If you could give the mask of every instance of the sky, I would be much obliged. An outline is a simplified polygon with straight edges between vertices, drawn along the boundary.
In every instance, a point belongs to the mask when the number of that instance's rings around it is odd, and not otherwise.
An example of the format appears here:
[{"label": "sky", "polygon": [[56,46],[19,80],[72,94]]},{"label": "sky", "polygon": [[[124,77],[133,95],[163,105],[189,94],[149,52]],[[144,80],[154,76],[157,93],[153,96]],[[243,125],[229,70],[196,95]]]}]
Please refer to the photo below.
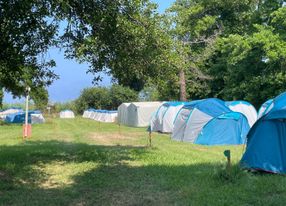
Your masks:
[{"label": "sky", "polygon": [[[64,102],[76,99],[79,96],[82,89],[93,86],[92,81],[93,75],[85,72],[89,69],[89,64],[85,63],[80,64],[74,60],[64,58],[64,52],[56,48],[50,48],[47,54],[49,59],[54,59],[57,65],[54,69],[55,73],[59,75],[59,80],[54,81],[52,85],[48,87],[49,96],[50,102]],[[159,5],[158,10],[161,14],[176,0],[151,0]],[[17,103],[25,101],[22,99],[17,99],[19,98],[14,99],[10,94],[6,93],[4,95],[4,103]],[[103,80],[102,82],[99,82],[99,86],[111,86],[111,77],[104,74],[102,74]]]}]

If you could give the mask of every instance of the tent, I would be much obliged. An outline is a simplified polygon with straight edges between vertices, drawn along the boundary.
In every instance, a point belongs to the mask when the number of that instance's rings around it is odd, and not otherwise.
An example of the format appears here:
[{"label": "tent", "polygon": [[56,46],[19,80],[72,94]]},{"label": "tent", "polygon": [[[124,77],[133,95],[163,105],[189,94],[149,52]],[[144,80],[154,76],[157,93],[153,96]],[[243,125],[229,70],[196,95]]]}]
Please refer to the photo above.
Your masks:
[{"label": "tent", "polygon": [[[10,123],[25,123],[25,112],[17,112],[19,113],[15,113],[7,115],[5,119],[5,122]],[[44,118],[41,113],[40,111],[29,111],[28,114],[28,123],[32,124],[39,123],[43,123],[45,122]]]},{"label": "tent", "polygon": [[31,120],[32,124],[38,124],[45,123],[45,119],[41,113],[37,114],[36,112],[35,114],[31,114]]},{"label": "tent", "polygon": [[60,112],[60,118],[75,118],[74,112],[70,110],[64,110]]},{"label": "tent", "polygon": [[19,108],[14,107],[10,108],[0,112],[0,119],[5,119],[7,115],[11,114],[20,113],[18,112],[22,112],[24,111],[20,108]]},{"label": "tent", "polygon": [[84,111],[83,116],[83,118],[90,118],[91,113],[96,109],[89,108],[91,109],[89,109]]},{"label": "tent", "polygon": [[229,112],[214,118],[207,123],[203,128],[198,136],[194,142],[195,144],[210,145],[232,145],[245,144],[246,136],[250,128],[247,118],[241,113],[237,112]]},{"label": "tent", "polygon": [[247,119],[251,128],[256,121],[257,119],[257,112],[253,105],[246,101],[228,101],[227,103],[226,101],[226,106],[228,106],[231,110],[235,112],[239,112],[243,114]]},{"label": "tent", "polygon": [[122,103],[118,108],[118,123],[123,125],[127,125],[128,123],[128,106],[131,104],[129,103]]},{"label": "tent", "polygon": [[273,99],[270,99],[268,100],[264,103],[262,105],[259,110],[258,114],[258,118],[260,118],[265,114],[271,109],[270,105],[272,105]]},{"label": "tent", "polygon": [[[131,126],[134,127],[147,127],[149,124],[152,116],[162,104],[162,102],[132,102],[127,108],[124,115],[126,115],[125,121],[126,119],[125,125]],[[120,116],[119,120],[121,118]]]},{"label": "tent", "polygon": [[241,160],[242,167],[249,169],[254,169],[261,170],[269,172],[276,173],[286,174],[286,93],[283,93],[274,99],[270,105],[271,109],[258,120],[248,133],[247,138],[247,145],[246,150]]},{"label": "tent", "polygon": [[153,116],[150,123],[150,131],[154,132],[156,131],[166,133],[170,133],[173,131],[174,125],[174,121],[178,112],[183,106],[187,104],[187,102],[167,102],[161,105]]},{"label": "tent", "polygon": [[94,109],[94,110],[91,111],[89,115],[89,118],[94,120],[95,118],[96,113],[97,115],[96,111],[98,111]]},{"label": "tent", "polygon": [[86,115],[88,119],[89,118],[97,121],[104,122],[116,122],[117,120],[117,111],[103,110],[88,109],[90,110],[87,113],[86,111],[85,117]]},{"label": "tent", "polygon": [[175,140],[182,141],[191,142],[195,142],[198,136],[205,125],[212,119],[221,115],[225,113],[232,112],[225,104],[222,100],[215,98],[206,99],[194,101],[186,105],[184,105],[178,113],[176,118],[174,122],[174,129],[171,138]]},{"label": "tent", "polygon": [[113,111],[103,110],[99,112],[100,114],[99,118],[98,116],[98,121],[103,122],[115,122],[117,119],[117,113],[118,115],[117,111]]},{"label": "tent", "polygon": [[89,110],[85,110],[82,117],[84,118],[88,118],[89,114]]}]

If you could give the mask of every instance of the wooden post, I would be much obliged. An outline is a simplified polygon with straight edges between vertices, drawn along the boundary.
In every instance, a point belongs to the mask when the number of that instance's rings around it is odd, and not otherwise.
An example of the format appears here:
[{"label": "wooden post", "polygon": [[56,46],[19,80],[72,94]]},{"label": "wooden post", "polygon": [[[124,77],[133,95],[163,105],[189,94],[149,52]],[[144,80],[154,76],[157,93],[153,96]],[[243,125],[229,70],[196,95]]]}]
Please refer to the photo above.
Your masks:
[{"label": "wooden post", "polygon": [[224,153],[225,157],[227,157],[227,162],[226,169],[230,174],[231,164],[231,154],[230,150],[225,150]]},{"label": "wooden post", "polygon": [[121,124],[119,122],[118,126],[119,132],[120,137],[121,135]]},{"label": "wooden post", "polygon": [[151,148],[152,144],[152,134],[150,130],[149,132],[149,145]]}]

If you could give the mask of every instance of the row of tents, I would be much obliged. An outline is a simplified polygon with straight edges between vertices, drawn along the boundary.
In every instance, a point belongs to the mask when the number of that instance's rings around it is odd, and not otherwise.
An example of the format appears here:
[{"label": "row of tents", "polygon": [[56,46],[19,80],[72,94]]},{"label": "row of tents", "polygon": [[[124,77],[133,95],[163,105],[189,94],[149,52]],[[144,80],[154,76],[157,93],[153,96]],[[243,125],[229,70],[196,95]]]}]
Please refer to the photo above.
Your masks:
[{"label": "row of tents", "polygon": [[206,145],[239,144],[246,144],[246,150],[241,160],[241,164],[244,168],[265,171],[269,172],[286,174],[286,92],[275,98],[267,101],[262,106],[257,113],[254,107],[249,103],[245,101],[235,101],[227,102],[214,98],[188,102],[165,102],[123,103],[118,109],[118,123],[133,126],[144,126],[148,125],[147,120],[149,117],[150,123],[149,132],[156,132],[171,133],[171,138],[175,140],[190,142]]},{"label": "row of tents", "polygon": [[156,132],[171,133],[171,137],[173,140],[196,143],[196,144],[213,145],[238,144],[244,144],[246,135],[251,127],[257,119],[257,113],[255,108],[249,103],[245,101],[239,101],[225,102],[216,98],[209,98],[211,99],[206,99],[189,102],[169,102],[165,103],[157,110],[156,114],[152,117],[149,130],[152,132]]},{"label": "row of tents", "polygon": [[257,119],[257,113],[255,108],[249,103],[245,101],[237,101],[225,102],[216,98],[209,98],[211,99],[206,99],[188,102],[143,102],[123,103],[118,108],[118,123],[129,126],[138,127],[144,127],[149,126],[149,131],[154,132],[171,133],[171,137],[173,140],[189,142],[208,145],[237,144],[244,144],[246,135],[251,127]]},{"label": "row of tents", "polygon": [[87,109],[89,110],[85,110],[83,114],[83,118],[87,118],[95,120],[100,122],[104,122],[109,123],[116,122],[117,120],[117,115],[118,115],[117,111],[105,110]]},{"label": "row of tents", "polygon": [[[10,108],[0,112],[0,119],[4,120],[7,123],[24,123],[25,121],[25,117],[26,113],[20,108]],[[40,124],[45,122],[45,119],[40,111],[36,110],[33,110],[28,112],[28,123],[31,124]]]}]

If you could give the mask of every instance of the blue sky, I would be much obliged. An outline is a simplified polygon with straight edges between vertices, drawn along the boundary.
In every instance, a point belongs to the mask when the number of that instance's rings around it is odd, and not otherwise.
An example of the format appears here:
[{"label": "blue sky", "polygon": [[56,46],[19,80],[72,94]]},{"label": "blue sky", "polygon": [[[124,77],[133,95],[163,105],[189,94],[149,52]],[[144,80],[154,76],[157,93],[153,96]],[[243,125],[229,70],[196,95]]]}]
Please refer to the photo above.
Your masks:
[{"label": "blue sky", "polygon": [[[55,73],[58,74],[60,79],[55,81],[52,85],[48,88],[50,101],[55,102],[62,102],[72,100],[78,97],[80,93],[80,91],[84,88],[93,86],[92,83],[93,76],[85,72],[89,69],[89,64],[80,64],[74,60],[66,59],[64,57],[63,51],[53,48],[48,51],[48,58],[54,59],[57,65],[54,69]],[[151,0],[159,5],[158,12],[162,13],[176,0]],[[4,97],[4,102],[8,103],[21,102],[24,100],[22,99],[13,99],[11,95],[6,93]],[[103,76],[103,81],[98,84],[101,86],[107,86],[111,85],[111,77],[105,75],[101,75]]]}]

